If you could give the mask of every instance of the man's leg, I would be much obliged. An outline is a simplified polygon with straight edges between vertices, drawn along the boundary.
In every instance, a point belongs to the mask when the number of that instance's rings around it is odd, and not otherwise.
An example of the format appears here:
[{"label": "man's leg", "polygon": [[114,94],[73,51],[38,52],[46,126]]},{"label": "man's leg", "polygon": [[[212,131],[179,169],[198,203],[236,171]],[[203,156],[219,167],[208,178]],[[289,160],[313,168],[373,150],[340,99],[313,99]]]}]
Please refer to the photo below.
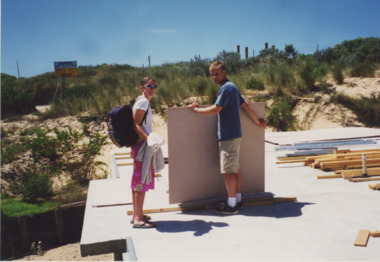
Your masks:
[{"label": "man's leg", "polygon": [[226,187],[228,195],[228,197],[235,197],[237,192],[238,187],[237,180],[238,174],[234,173],[225,173],[223,174]]},{"label": "man's leg", "polygon": [[242,180],[241,170],[239,168],[237,175],[236,195],[236,208],[240,210],[244,209],[241,192]]},{"label": "man's leg", "polygon": [[240,193],[241,195],[241,191],[242,179],[241,170],[239,169],[237,174],[236,175],[236,193]]}]

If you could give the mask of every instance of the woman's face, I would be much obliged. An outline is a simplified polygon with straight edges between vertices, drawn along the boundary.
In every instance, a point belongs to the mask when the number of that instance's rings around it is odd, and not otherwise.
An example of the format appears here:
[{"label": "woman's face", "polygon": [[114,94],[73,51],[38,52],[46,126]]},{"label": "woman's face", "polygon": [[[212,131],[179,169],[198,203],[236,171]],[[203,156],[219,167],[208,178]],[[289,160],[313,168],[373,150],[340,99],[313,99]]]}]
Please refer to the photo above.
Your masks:
[{"label": "woman's face", "polygon": [[150,80],[146,82],[141,88],[146,98],[151,99],[149,98],[153,97],[157,90],[157,88],[156,83],[152,80]]}]

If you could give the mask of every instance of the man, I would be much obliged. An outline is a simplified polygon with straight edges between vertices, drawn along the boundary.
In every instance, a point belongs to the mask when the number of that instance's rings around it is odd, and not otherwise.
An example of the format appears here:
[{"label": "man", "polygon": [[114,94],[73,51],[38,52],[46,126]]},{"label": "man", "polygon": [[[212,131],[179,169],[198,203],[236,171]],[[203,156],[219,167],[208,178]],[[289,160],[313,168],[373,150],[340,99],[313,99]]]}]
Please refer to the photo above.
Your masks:
[{"label": "man", "polygon": [[225,65],[221,62],[215,62],[210,65],[209,71],[213,80],[220,88],[217,99],[214,105],[206,107],[199,108],[198,103],[194,102],[188,107],[194,112],[200,114],[211,115],[218,114],[218,134],[221,173],[223,175],[228,195],[227,203],[223,202],[214,210],[214,213],[227,215],[238,214],[238,210],[243,208],[241,193],[242,176],[240,171],[239,160],[240,145],[242,136],[239,112],[239,108],[242,107],[249,117],[259,126],[265,128],[268,121],[258,119],[256,113],[244,99],[235,85],[227,79]]}]

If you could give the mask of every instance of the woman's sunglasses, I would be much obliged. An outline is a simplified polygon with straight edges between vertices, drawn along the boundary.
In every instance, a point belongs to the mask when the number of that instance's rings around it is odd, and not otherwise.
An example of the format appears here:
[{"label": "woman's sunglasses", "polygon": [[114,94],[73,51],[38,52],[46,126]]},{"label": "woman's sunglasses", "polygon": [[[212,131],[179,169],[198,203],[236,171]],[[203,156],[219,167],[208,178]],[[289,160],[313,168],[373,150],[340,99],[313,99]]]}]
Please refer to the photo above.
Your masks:
[{"label": "woman's sunglasses", "polygon": [[157,87],[157,85],[152,85],[148,84],[143,86],[146,87],[150,89],[156,89]]}]

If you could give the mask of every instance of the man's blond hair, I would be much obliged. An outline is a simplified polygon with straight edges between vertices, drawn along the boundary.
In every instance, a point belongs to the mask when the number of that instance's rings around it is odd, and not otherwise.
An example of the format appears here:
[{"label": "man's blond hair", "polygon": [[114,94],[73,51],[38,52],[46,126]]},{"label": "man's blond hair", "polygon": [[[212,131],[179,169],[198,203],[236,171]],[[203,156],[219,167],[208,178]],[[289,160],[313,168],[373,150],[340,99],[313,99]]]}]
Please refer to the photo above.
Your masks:
[{"label": "man's blond hair", "polygon": [[216,61],[214,62],[210,65],[209,70],[210,71],[214,69],[221,69],[219,70],[224,71],[226,70],[225,67],[224,63],[221,61]]}]

